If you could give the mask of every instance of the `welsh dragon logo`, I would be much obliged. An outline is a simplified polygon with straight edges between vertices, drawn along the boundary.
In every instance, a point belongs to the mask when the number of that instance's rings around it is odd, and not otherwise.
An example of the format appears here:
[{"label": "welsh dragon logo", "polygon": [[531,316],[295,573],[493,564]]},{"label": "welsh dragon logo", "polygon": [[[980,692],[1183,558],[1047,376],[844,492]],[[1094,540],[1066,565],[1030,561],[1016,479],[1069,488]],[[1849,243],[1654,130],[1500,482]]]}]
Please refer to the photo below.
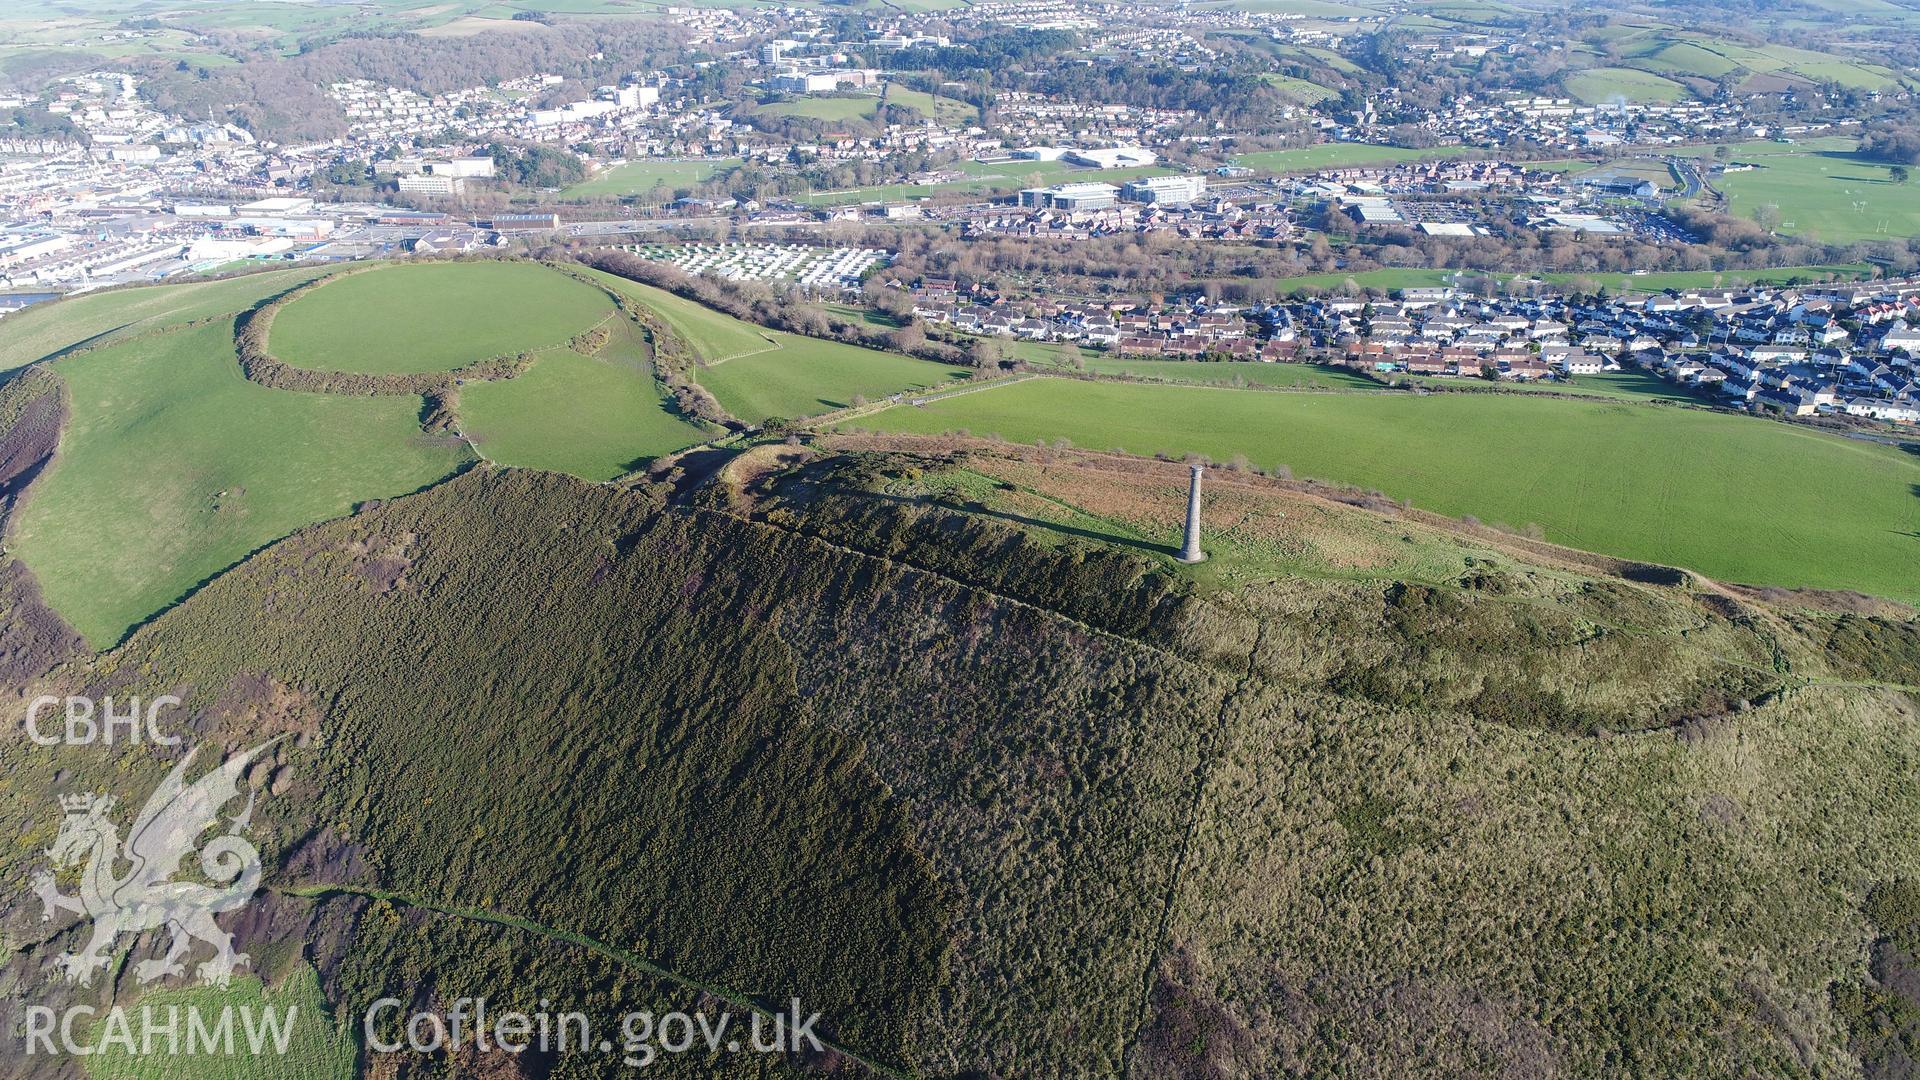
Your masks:
[{"label": "welsh dragon logo", "polygon": [[[134,965],[140,984],[185,973],[182,961],[196,940],[214,947],[215,956],[195,968],[201,981],[226,986],[235,968],[249,963],[249,956],[233,951],[231,935],[221,930],[213,916],[242,907],[257,891],[262,871],[258,851],[244,836],[254,806],[254,792],[249,789],[245,807],[224,833],[199,846],[199,837],[219,824],[221,809],[239,794],[239,780],[249,765],[278,738],[235,756],[189,785],[184,778],[195,753],[187,754],[148,798],[124,843],[110,815],[117,799],[92,793],[59,797],[66,818],[48,854],[55,869],[82,866],[78,895],[68,897],[56,889],[53,870],[42,871],[33,883],[45,907],[43,922],[63,912],[83,915],[93,922],[92,936],[83,950],[58,957],[55,962],[69,980],[85,986],[110,963],[110,950],[118,936],[164,927],[170,932],[170,948],[164,957]],[[197,853],[201,873],[215,885],[175,880],[185,857]]]}]

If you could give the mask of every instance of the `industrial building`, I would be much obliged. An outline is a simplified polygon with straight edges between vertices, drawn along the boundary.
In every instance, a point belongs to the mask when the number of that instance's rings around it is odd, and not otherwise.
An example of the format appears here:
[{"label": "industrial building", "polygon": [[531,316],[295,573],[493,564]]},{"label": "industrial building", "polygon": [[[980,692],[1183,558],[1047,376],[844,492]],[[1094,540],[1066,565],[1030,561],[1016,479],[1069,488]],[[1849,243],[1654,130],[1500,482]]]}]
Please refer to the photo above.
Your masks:
[{"label": "industrial building", "polygon": [[1129,182],[1122,188],[1122,197],[1129,201],[1160,205],[1188,205],[1205,197],[1209,183],[1204,175],[1188,175],[1139,178]]},{"label": "industrial building", "polygon": [[1050,187],[1025,189],[1019,193],[1020,206],[1076,211],[1109,209],[1117,205],[1120,189],[1111,184],[1100,182],[1061,183]]}]

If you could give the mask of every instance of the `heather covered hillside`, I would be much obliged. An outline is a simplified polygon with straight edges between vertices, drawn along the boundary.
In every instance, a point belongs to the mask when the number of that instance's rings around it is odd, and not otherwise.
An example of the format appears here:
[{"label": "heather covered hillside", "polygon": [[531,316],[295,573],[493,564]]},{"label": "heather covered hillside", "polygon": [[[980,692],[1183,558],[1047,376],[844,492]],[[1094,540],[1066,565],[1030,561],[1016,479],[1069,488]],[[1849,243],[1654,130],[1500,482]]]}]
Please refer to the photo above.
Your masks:
[{"label": "heather covered hillside", "polygon": [[[1817,594],[1761,596],[1291,484],[1216,470],[1209,574],[1183,578],[1160,559],[1186,470],[1103,455],[851,439],[832,447],[767,447],[723,462],[695,456],[627,487],[490,467],[275,543],[95,660],[43,647],[38,686],[183,694],[196,717],[193,742],[235,747],[286,732],[262,767],[267,896],[236,929],[269,986],[294,985],[310,964],[332,1015],[352,1019],[389,993],[428,1009],[482,991],[597,1013],[727,1003],[770,1010],[797,996],[822,1014],[831,1049],[810,1059],[717,1054],[660,1061],[670,1075],[861,1074],[947,1076],[1328,1074],[1358,1053],[1428,1076],[1620,1073],[1813,1075],[1898,1056],[1906,1001],[1884,965],[1910,962],[1890,897],[1916,874],[1916,791],[1886,764],[1914,759],[1920,636],[1896,606]],[[24,896],[54,784],[151,785],[167,761],[150,746],[52,750],[12,743],[0,812],[24,840],[0,871]],[[13,985],[57,996],[87,992],[43,983],[42,963],[75,932],[9,909]],[[618,1059],[587,1053],[515,1064],[524,1076],[615,1076]],[[366,1056],[374,1075],[424,1075],[433,1061]]]}]

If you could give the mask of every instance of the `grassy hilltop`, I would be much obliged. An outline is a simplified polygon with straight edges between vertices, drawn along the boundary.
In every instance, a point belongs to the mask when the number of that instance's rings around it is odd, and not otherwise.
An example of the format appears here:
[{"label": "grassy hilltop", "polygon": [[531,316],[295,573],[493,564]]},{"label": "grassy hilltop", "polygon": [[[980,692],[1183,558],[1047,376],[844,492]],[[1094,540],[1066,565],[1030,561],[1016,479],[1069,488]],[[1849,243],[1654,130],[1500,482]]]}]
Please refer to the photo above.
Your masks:
[{"label": "grassy hilltop", "polygon": [[1920,529],[1920,459],[1896,449],[1753,419],[1619,401],[1566,400],[1523,394],[1294,394],[1037,379],[853,421],[884,430],[932,434],[964,430],[1026,442],[1063,438],[1083,447],[1120,447],[1137,454],[1198,452],[1224,461],[1240,455],[1261,466],[1283,464],[1300,473],[1373,488],[1441,512],[1544,527],[1548,539],[1596,551],[1688,567],[1725,580],[1859,590],[1920,600],[1920,580],[1912,573],[1914,536]]}]

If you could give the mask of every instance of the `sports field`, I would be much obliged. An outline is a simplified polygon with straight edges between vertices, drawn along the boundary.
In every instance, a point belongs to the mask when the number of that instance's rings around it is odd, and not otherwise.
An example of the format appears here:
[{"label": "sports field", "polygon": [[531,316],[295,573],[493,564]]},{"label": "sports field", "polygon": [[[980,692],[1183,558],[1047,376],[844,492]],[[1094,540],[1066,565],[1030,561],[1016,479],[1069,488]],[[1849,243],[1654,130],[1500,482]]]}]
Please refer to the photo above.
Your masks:
[{"label": "sports field", "polygon": [[389,374],[448,371],[485,358],[553,347],[615,315],[610,299],[590,286],[531,262],[474,261],[393,265],[344,276],[299,297],[277,313],[268,345],[287,364],[320,370]]},{"label": "sports field", "polygon": [[72,413],[55,459],[25,497],[14,523],[13,547],[38,580],[48,602],[96,647],[111,645],[127,630],[254,550],[314,522],[347,513],[358,501],[402,495],[446,477],[469,458],[459,445],[425,440],[418,426],[420,399],[408,396],[348,397],[265,389],[243,377],[234,353],[231,322],[221,321],[78,354],[53,365],[68,385]]},{"label": "sports field", "polygon": [[889,184],[811,193],[800,200],[811,204],[832,205],[861,202],[921,199],[943,194],[986,194],[1010,192],[1025,187],[1077,181],[1121,184],[1136,177],[1172,174],[1176,170],[1160,166],[1144,166],[1101,170],[1070,165],[1060,161],[1015,160],[1003,162],[963,162],[953,167],[965,178],[930,184]]},{"label": "sports field", "polygon": [[708,160],[650,160],[634,161],[611,167],[582,182],[564,190],[560,197],[570,200],[604,196],[646,195],[662,188],[667,195],[675,188],[685,187],[705,181],[740,164],[738,157]]},{"label": "sports field", "polygon": [[1735,147],[1735,161],[1752,161],[1760,168],[1729,172],[1713,181],[1728,197],[1732,213],[1749,218],[1777,215],[1779,231],[1835,243],[1897,239],[1920,235],[1920,183],[1895,183],[1888,166],[1859,158],[1850,147],[1843,149],[1766,144]]},{"label": "sports field", "polygon": [[977,111],[966,103],[899,86],[887,86],[884,99],[879,93],[844,93],[836,96],[804,95],[755,107],[753,112],[759,115],[814,119],[830,122],[871,119],[875,117],[883,103],[916,109],[926,116],[946,121],[964,120],[977,115]]},{"label": "sports field", "polygon": [[1751,418],[1626,403],[1578,402],[1525,394],[1442,395],[1291,394],[1034,379],[912,408],[895,408],[857,420],[859,426],[904,432],[998,434],[1016,442],[1065,437],[1077,445],[1143,453],[1201,453],[1222,461],[1241,453],[1258,466],[1288,465],[1296,474],[1377,489],[1426,509],[1522,526],[1537,522],[1555,542],[1613,555],[1687,567],[1726,581],[1862,590],[1912,601],[1920,598],[1915,545],[1920,529],[1920,459],[1893,449]]},{"label": "sports field", "polygon": [[967,370],[916,358],[817,339],[775,332],[771,335],[777,347],[698,369],[694,377],[734,416],[755,424],[771,417],[794,418],[815,415],[853,404],[856,395],[875,400],[896,392],[922,389],[967,377]]},{"label": "sports field", "polygon": [[611,479],[632,470],[647,459],[684,448],[710,437],[703,429],[680,418],[669,407],[643,358],[622,356],[612,347],[590,357],[562,347],[542,354],[528,370],[512,380],[469,384],[462,389],[458,409],[463,431],[486,458],[500,464],[565,472],[593,482]]}]

